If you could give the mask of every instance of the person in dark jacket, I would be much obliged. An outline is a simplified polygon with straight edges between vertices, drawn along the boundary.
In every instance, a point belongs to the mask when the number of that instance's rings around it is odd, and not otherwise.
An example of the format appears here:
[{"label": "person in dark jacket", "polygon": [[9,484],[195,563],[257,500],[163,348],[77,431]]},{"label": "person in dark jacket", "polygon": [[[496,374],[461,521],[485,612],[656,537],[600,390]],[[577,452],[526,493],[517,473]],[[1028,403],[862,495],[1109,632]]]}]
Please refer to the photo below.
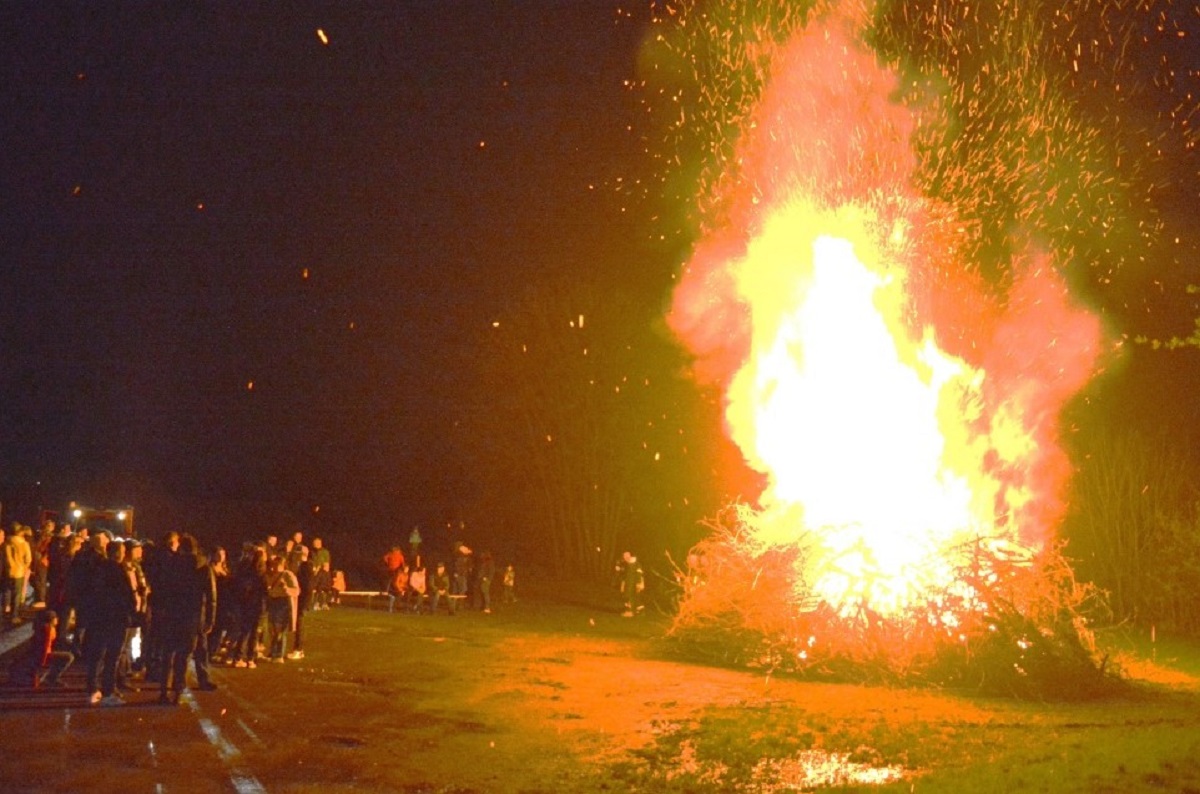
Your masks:
[{"label": "person in dark jacket", "polygon": [[[216,605],[215,581],[207,562],[199,558],[197,543],[192,536],[184,534],[179,537],[179,551],[170,561],[171,568],[164,572],[159,612],[155,616],[156,628],[161,630],[163,666],[160,688],[160,704],[178,704],[186,684],[187,661],[196,649],[199,638],[211,631]],[[211,688],[206,664],[197,674],[201,688]]]},{"label": "person in dark jacket", "polygon": [[96,571],[106,558],[106,548],[110,539],[107,533],[101,532],[89,537],[83,547],[72,558],[67,574],[66,598],[69,610],[73,610],[75,615],[74,631],[72,641],[72,651],[78,658],[83,655],[82,649],[94,610],[94,599],[90,589],[96,580]]},{"label": "person in dark jacket", "polygon": [[174,569],[174,558],[178,554],[179,534],[173,530],[165,533],[157,544],[145,544],[143,554],[143,570],[148,584],[147,623],[144,631],[142,653],[146,672],[145,679],[147,683],[162,681],[165,676],[163,643],[162,639],[165,622],[163,602],[168,596],[170,572]]},{"label": "person in dark jacket", "polygon": [[209,670],[209,638],[215,626],[219,603],[218,585],[215,570],[210,557],[196,548],[192,554],[196,561],[196,567],[194,573],[198,600],[193,604],[192,609],[198,609],[200,616],[199,626],[192,652],[192,658],[197,678],[198,690],[211,691],[217,688],[211,680]]},{"label": "person in dark jacket", "polygon": [[477,586],[479,594],[481,608],[484,614],[491,614],[491,585],[495,577],[496,570],[494,560],[489,550],[481,553],[477,581]]},{"label": "person in dark jacket", "polygon": [[87,631],[84,637],[83,650],[86,668],[87,686],[92,704],[119,705],[124,702],[115,691],[117,666],[124,647],[127,630],[136,607],[135,595],[124,566],[124,544],[110,542],[107,546],[107,557],[96,564],[88,590],[89,598]]},{"label": "person in dark jacket", "polygon": [[267,592],[266,580],[267,568],[267,554],[264,546],[253,546],[245,551],[233,574],[232,597],[238,600],[238,624],[227,659],[229,665],[241,668],[255,668],[259,625],[265,613]]},{"label": "person in dark jacket", "polygon": [[310,552],[307,546],[301,546],[300,561],[295,572],[299,588],[299,593],[295,613],[295,627],[293,649],[287,655],[288,659],[298,660],[304,658],[303,641],[303,626],[305,613],[312,609],[314,575],[315,573],[310,558]]}]

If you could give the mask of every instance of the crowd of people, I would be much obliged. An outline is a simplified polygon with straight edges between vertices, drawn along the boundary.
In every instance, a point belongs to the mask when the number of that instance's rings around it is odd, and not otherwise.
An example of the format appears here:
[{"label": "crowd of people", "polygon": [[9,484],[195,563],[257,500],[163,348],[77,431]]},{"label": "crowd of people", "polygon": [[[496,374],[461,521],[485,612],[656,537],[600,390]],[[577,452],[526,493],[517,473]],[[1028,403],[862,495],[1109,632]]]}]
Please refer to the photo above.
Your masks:
[{"label": "crowd of people", "polygon": [[307,611],[327,609],[337,600],[330,554],[318,537],[307,546],[300,531],[280,545],[277,535],[243,545],[238,559],[231,562],[223,546],[204,551],[192,535],[168,531],[158,542],[116,538],[106,531],[91,532],[47,521],[31,544],[32,528],[16,525],[6,538],[0,530],[3,565],[4,621],[13,626],[33,610],[33,636],[29,652],[10,668],[10,682],[33,687],[62,687],[62,672],[79,661],[85,666],[87,692],[93,704],[120,705],[123,691],[131,691],[135,679],[158,686],[162,704],[177,704],[187,686],[190,660],[199,691],[217,689],[209,674],[211,663],[246,669],[265,661],[276,663],[303,658],[304,616]]}]

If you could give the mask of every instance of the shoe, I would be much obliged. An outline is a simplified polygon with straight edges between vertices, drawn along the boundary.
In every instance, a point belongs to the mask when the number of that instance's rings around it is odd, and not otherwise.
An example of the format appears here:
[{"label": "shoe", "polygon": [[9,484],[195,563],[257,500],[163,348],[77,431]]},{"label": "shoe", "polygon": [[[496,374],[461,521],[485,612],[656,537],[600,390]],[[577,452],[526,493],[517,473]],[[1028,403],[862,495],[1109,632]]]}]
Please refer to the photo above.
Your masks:
[{"label": "shoe", "polygon": [[160,705],[175,705],[170,698],[166,693],[162,693],[157,700]]},{"label": "shoe", "polygon": [[247,668],[251,664],[244,660],[238,660],[238,661],[230,663],[232,667],[239,668]]},{"label": "shoe", "polygon": [[282,664],[286,663],[283,657],[272,657],[270,660],[271,663]]},{"label": "shoe", "polygon": [[491,614],[492,612],[490,608],[486,608],[482,610],[483,614]]},{"label": "shoe", "polygon": [[104,706],[117,706],[122,705],[126,702],[115,692],[107,696],[105,696],[100,700],[100,704]]},{"label": "shoe", "polygon": [[633,612],[629,610],[627,610],[622,613],[622,617],[624,617],[628,618],[633,617]]},{"label": "shoe", "polygon": [[253,660],[248,660],[250,661],[245,662],[245,667],[251,669],[257,668],[257,663]]},{"label": "shoe", "polygon": [[96,705],[102,703],[103,696],[100,691],[94,691],[89,697],[89,703],[92,705]]},{"label": "shoe", "polygon": [[304,652],[301,650],[295,650],[287,654],[287,659],[298,660],[304,658]]},{"label": "shoe", "polygon": [[215,683],[211,682],[204,682],[199,684],[197,688],[202,691],[214,691],[218,689],[218,687]]}]

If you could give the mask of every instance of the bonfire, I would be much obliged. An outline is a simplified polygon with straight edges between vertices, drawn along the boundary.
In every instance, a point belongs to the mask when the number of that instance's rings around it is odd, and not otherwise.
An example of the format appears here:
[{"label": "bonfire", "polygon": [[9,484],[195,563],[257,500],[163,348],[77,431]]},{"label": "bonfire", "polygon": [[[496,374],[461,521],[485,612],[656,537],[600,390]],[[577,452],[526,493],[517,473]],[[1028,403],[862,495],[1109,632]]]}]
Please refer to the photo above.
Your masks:
[{"label": "bonfire", "polygon": [[728,171],[713,185],[715,212],[682,272],[668,321],[694,355],[696,375],[724,398],[726,430],[766,485],[750,504],[731,505],[680,573],[685,589],[673,636],[742,664],[869,680],[930,680],[1021,693],[1091,690],[1101,678],[1083,615],[1096,594],[1075,582],[1055,535],[1072,467],[1060,440],[1059,413],[1097,369],[1103,341],[1099,320],[1076,303],[1050,256],[1031,245],[1016,251],[1002,283],[989,283],[956,259],[958,226],[953,208],[940,205],[914,187],[916,114],[896,102],[897,78],[863,45],[850,20],[832,13],[771,50],[769,76],[740,132]]}]

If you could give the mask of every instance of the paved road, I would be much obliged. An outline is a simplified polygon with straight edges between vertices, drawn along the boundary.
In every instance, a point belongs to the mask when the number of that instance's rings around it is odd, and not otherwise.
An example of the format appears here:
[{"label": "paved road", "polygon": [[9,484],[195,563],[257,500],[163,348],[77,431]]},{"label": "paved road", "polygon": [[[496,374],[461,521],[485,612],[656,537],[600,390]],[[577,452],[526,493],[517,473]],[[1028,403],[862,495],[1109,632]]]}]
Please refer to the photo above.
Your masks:
[{"label": "paved road", "polygon": [[[65,688],[35,690],[24,686],[0,685],[0,725],[10,749],[19,749],[23,764],[4,764],[0,770],[0,790],[27,792],[76,790],[94,792],[152,791],[156,794],[199,791],[231,791],[237,794],[258,794],[267,791],[246,768],[239,747],[260,741],[254,730],[236,714],[242,710],[226,693],[185,693],[178,707],[160,706],[156,687],[134,685],[120,708],[90,705],[82,663],[76,663],[63,676]],[[16,658],[32,635],[29,623],[0,634],[0,655]]]}]

